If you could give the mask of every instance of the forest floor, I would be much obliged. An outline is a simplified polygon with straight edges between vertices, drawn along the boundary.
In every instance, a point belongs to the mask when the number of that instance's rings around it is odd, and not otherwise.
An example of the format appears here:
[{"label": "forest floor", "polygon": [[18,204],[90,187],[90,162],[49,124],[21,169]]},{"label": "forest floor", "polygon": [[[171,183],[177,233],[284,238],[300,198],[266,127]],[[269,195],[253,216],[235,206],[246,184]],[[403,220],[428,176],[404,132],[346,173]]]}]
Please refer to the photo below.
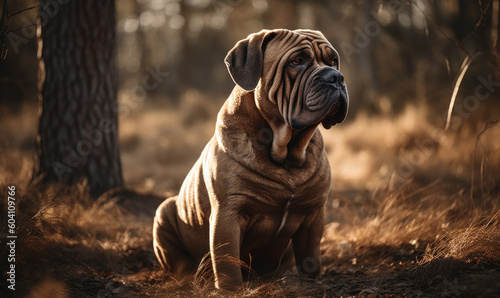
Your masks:
[{"label": "forest floor", "polygon": [[[321,245],[323,272],[318,280],[301,280],[294,274],[266,281],[253,276],[239,293],[216,292],[213,288],[210,274],[200,273],[176,279],[162,271],[153,253],[151,232],[155,208],[167,197],[177,192],[185,176],[212,134],[218,105],[198,94],[191,96],[176,110],[163,105],[137,107],[120,120],[120,142],[126,188],[113,190],[96,199],[90,198],[84,182],[76,186],[44,185],[31,180],[36,129],[36,106],[26,106],[17,114],[2,115],[0,129],[0,210],[2,243],[0,293],[1,297],[162,297],[206,296],[251,297],[267,296],[288,297],[401,297],[500,297],[500,131],[500,125],[482,120],[444,133],[439,125],[432,124],[425,109],[410,107],[396,116],[368,116],[361,114],[328,131],[322,130],[333,173],[332,189],[327,203],[326,226]],[[16,186],[16,292],[7,289],[8,250],[6,244],[7,186]]]}]

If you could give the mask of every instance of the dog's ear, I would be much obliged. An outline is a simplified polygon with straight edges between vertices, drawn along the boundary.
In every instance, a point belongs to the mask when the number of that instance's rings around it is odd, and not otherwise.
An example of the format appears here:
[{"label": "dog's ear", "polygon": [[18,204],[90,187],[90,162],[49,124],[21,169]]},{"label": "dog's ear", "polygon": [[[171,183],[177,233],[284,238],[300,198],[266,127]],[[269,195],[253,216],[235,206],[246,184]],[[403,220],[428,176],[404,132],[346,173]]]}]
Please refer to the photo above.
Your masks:
[{"label": "dog's ear", "polygon": [[230,74],[234,82],[246,91],[251,91],[255,89],[258,84],[262,74],[263,62],[263,58],[265,47],[269,41],[276,35],[276,32],[267,30],[263,30],[257,33],[251,34],[246,38],[240,41],[231,49],[224,60]]}]

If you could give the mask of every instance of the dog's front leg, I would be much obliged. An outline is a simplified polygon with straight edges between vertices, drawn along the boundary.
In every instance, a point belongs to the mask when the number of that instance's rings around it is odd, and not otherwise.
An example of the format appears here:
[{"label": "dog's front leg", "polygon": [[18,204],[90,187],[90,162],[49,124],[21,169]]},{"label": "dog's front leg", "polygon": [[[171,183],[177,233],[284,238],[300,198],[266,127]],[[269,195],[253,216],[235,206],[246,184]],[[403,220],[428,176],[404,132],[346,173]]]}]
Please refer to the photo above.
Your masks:
[{"label": "dog's front leg", "polygon": [[215,287],[218,289],[225,289],[229,290],[234,289],[243,284],[240,262],[240,241],[241,227],[237,216],[234,210],[225,210],[219,207],[213,209],[210,218],[210,250],[212,263],[215,279]]},{"label": "dog's front leg", "polygon": [[324,219],[323,208],[322,208],[306,218],[299,229],[295,234],[292,239],[293,248],[297,267],[300,277],[305,278],[316,278],[321,272],[320,243],[324,228]]}]

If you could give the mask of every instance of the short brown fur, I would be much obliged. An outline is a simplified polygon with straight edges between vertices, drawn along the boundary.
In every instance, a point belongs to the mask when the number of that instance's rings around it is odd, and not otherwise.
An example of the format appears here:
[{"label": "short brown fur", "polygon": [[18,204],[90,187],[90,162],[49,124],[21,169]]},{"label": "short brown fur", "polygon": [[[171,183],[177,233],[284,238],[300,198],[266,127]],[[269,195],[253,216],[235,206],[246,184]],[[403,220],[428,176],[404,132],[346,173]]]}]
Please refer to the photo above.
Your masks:
[{"label": "short brown fur", "polygon": [[[276,71],[263,66],[255,90],[245,90],[237,85],[219,112],[215,133],[186,178],[178,196],[165,200],[157,210],[153,230],[155,252],[161,265],[168,270],[178,274],[195,270],[204,255],[210,251],[216,287],[230,289],[242,285],[243,279],[240,265],[235,262],[223,261],[226,257],[242,260],[258,273],[271,276],[282,273],[295,260],[300,276],[314,278],[320,274],[321,266],[319,246],[324,226],[323,213],[331,182],[331,173],[321,134],[317,128],[319,122],[300,130],[295,130],[284,120],[277,107],[268,97],[271,74]],[[267,42],[268,49],[273,46],[273,41],[278,35],[304,34],[286,30],[265,31],[250,35],[245,45],[237,44],[228,55],[227,62],[231,55],[241,55],[240,51],[258,51]],[[259,58],[264,65],[270,65],[275,55],[250,55]],[[245,82],[240,85],[251,86],[256,82]],[[238,80],[228,65],[229,70],[238,85]],[[274,51],[286,50],[274,47]],[[312,67],[324,66],[311,64]]]}]

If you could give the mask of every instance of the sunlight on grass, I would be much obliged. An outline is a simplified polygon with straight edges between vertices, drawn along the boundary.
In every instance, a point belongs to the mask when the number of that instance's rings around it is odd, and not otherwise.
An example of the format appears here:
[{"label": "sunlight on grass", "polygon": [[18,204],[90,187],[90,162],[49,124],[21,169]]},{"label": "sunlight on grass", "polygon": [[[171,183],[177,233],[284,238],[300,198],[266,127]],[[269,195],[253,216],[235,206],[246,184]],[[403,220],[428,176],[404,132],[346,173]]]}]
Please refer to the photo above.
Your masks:
[{"label": "sunlight on grass", "polygon": [[[252,278],[245,291],[235,296],[261,296],[320,295],[324,292],[348,295],[376,292],[388,284],[408,283],[406,293],[418,294],[442,276],[439,282],[446,282],[454,269],[471,264],[491,265],[500,263],[500,220],[499,175],[500,125],[492,126],[476,139],[483,126],[468,127],[442,134],[441,123],[432,123],[430,113],[421,107],[409,107],[396,117],[361,115],[328,131],[322,130],[333,173],[333,186],[327,205],[327,224],[321,246],[324,273],[319,281],[302,281],[291,275],[271,281]],[[163,296],[166,292],[176,296],[217,296],[210,282],[210,270],[178,280],[161,270],[152,251],[151,236],[153,214],[162,197],[155,199],[138,195],[125,196],[119,192],[106,194],[97,199],[90,199],[84,182],[71,187],[60,185],[41,185],[29,182],[32,166],[32,146],[20,151],[4,145],[1,166],[0,193],[4,198],[7,185],[15,184],[19,195],[18,202],[19,268],[20,284],[35,289],[56,285],[62,293],[79,293],[133,297],[139,292],[147,292],[151,296]],[[138,113],[122,119],[120,136],[125,177],[128,185],[136,189],[169,195],[177,192],[180,184],[213,132],[217,105],[191,99],[192,111],[206,110],[206,116],[195,117],[180,113],[170,107],[144,106]],[[31,134],[10,137],[15,144],[25,143]],[[22,119],[27,127],[37,125],[32,119]],[[12,127],[17,120],[4,120],[6,127]],[[377,291],[370,288],[370,284],[377,284]],[[1,212],[7,210],[2,200]],[[365,272],[364,277],[355,274]]]}]

